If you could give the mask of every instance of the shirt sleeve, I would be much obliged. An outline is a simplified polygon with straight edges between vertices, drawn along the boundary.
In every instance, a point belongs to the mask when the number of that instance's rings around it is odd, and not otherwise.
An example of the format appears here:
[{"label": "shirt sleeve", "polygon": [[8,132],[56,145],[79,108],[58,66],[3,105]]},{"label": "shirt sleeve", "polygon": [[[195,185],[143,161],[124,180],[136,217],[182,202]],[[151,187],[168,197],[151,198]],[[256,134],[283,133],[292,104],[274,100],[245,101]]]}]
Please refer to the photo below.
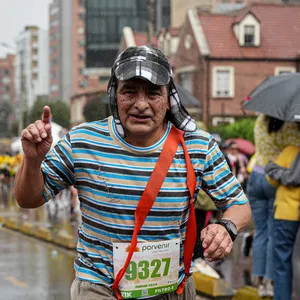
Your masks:
[{"label": "shirt sleeve", "polygon": [[[289,146],[284,149],[276,159],[275,162],[271,162],[267,165],[266,170],[268,180],[272,185],[277,186],[280,184],[288,186],[299,186],[300,182],[299,180],[300,162],[300,157],[298,148],[293,146]],[[294,160],[290,163],[291,158]]]},{"label": "shirt sleeve", "polygon": [[202,180],[202,188],[210,195],[219,210],[225,210],[232,205],[237,204],[244,204],[248,202],[247,197],[246,197],[240,184],[236,178],[232,173],[223,155],[216,142],[211,138],[208,146]]},{"label": "shirt sleeve", "polygon": [[70,140],[70,135],[68,132],[63,139],[58,142],[56,146],[49,151],[44,160],[42,164],[42,171],[44,178],[44,188],[43,195],[46,201],[50,200],[62,190],[71,185],[75,185],[74,163],[73,162],[71,141]]}]

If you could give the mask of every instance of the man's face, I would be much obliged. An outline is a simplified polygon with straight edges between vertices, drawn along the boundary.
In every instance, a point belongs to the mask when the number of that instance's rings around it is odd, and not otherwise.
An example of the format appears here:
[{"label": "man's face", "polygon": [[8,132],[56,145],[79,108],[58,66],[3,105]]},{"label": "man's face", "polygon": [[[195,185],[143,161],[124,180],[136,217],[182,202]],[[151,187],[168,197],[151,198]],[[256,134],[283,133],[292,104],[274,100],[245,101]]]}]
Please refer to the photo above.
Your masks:
[{"label": "man's face", "polygon": [[157,136],[163,135],[165,131],[165,116],[167,111],[170,108],[169,103],[167,87],[165,86],[157,86],[148,81],[136,78],[118,82],[117,95],[117,101],[119,117],[127,136],[140,137],[144,136],[149,138]]}]

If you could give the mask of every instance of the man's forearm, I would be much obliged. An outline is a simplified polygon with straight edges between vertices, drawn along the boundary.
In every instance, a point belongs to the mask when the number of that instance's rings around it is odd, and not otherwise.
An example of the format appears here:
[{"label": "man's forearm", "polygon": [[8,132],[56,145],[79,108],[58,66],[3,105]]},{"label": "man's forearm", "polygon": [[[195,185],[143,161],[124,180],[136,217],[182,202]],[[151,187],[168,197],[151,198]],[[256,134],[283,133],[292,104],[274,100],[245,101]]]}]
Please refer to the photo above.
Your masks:
[{"label": "man's forearm", "polygon": [[35,208],[40,206],[44,204],[45,202],[43,195],[44,180],[43,175],[41,171],[41,162],[37,161],[28,161],[25,157],[16,176],[15,185],[15,196],[18,203],[21,207],[26,208]]},{"label": "man's forearm", "polygon": [[237,205],[233,205],[227,209],[226,210],[223,215],[222,219],[228,219],[232,221],[236,226],[238,230],[238,232],[242,231],[247,225],[249,222],[251,218],[251,209],[249,204],[248,202],[245,204]]}]

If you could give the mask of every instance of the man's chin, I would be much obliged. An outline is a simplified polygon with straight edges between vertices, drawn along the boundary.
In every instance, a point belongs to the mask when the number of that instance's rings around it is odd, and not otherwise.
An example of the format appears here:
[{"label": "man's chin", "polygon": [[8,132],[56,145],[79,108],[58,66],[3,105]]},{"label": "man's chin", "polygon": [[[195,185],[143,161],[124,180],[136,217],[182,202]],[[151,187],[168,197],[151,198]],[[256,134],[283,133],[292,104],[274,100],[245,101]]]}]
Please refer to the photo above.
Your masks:
[{"label": "man's chin", "polygon": [[127,127],[126,130],[129,133],[127,134],[139,136],[142,135],[149,135],[147,134],[151,133],[151,127],[147,124],[135,124]]}]

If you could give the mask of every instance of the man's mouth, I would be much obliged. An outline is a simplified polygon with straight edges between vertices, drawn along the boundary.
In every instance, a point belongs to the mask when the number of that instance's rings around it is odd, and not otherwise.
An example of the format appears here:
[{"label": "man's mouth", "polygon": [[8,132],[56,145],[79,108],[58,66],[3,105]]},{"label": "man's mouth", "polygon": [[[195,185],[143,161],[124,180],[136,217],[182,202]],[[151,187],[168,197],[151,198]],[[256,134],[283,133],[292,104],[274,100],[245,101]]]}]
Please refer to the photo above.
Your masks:
[{"label": "man's mouth", "polygon": [[145,119],[149,119],[150,117],[146,115],[131,115],[131,117],[138,119],[144,120]]},{"label": "man's mouth", "polygon": [[146,115],[130,115],[131,119],[135,120],[133,121],[141,122],[145,122],[150,120],[150,116]]}]

